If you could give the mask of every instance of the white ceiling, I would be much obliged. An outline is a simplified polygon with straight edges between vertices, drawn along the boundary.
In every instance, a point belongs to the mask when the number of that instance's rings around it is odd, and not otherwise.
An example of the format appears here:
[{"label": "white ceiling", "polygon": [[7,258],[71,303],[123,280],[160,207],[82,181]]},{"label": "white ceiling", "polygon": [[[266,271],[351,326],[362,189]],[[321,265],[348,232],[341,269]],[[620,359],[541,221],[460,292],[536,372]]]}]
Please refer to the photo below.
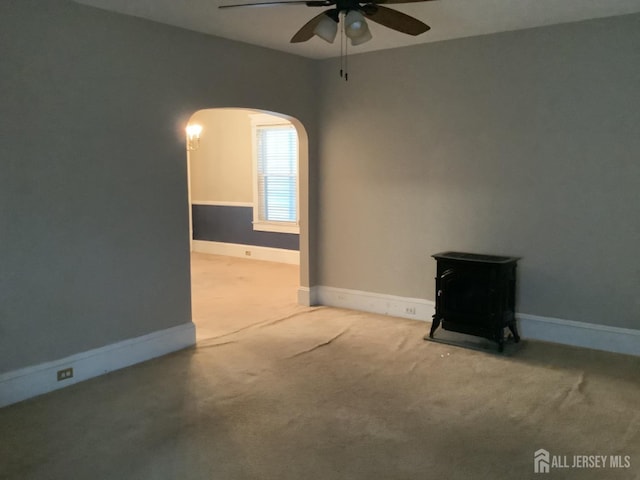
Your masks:
[{"label": "white ceiling", "polygon": [[[353,54],[443,40],[611,16],[640,12],[640,0],[439,0],[430,2],[393,5],[388,6],[420,19],[432,27],[430,31],[416,37],[402,34],[368,21],[374,40],[348,50]],[[302,44],[292,44],[288,41],[300,27],[324,9],[302,5],[265,6],[249,8],[218,9],[219,5],[250,2],[255,0],[75,0],[80,3],[217,36],[262,46],[312,58],[324,58],[340,56],[339,38],[334,44],[329,44],[316,37]]]}]

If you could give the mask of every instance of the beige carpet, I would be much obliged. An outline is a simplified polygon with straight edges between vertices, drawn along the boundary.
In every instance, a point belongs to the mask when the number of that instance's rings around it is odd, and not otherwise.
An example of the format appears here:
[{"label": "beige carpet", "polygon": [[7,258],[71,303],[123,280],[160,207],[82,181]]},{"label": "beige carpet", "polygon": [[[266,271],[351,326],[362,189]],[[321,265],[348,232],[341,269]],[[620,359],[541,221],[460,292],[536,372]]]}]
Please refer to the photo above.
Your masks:
[{"label": "beige carpet", "polygon": [[193,253],[191,266],[192,288],[192,311],[193,321],[197,327],[197,340],[223,335],[262,321],[282,318],[307,310],[297,304],[297,292],[299,285],[299,267],[294,265],[222,256]]},{"label": "beige carpet", "polygon": [[[228,317],[207,326],[211,337],[201,340],[198,346],[0,410],[0,479],[431,479],[512,479],[517,478],[640,479],[640,359],[527,341],[506,356],[423,341],[426,323],[329,308],[305,309],[294,305],[295,284],[280,305],[264,304],[262,313],[252,294],[238,292],[242,300],[232,305],[233,289],[227,284],[218,302],[241,319],[235,327]],[[533,454],[542,447],[572,463],[574,455],[628,455],[632,466],[620,469],[552,469],[550,474],[533,474]],[[194,258],[194,316],[199,319],[206,307],[197,296],[209,295],[211,312],[216,304],[206,280],[205,267],[237,260]],[[236,269],[228,282],[238,281]],[[243,312],[252,310],[255,322]]]}]

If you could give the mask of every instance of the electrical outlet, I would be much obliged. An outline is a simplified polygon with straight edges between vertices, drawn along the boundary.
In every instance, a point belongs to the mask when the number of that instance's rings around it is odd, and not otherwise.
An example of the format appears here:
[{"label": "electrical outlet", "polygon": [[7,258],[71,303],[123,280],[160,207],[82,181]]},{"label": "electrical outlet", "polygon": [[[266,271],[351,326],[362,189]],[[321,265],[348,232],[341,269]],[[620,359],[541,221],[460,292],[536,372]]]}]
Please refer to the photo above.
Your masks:
[{"label": "electrical outlet", "polygon": [[68,379],[73,377],[73,368],[68,368],[61,370],[57,371],[57,380],[60,381]]},{"label": "electrical outlet", "polygon": [[416,310],[415,307],[406,307],[405,309],[405,313],[407,314],[414,315],[416,314]]}]

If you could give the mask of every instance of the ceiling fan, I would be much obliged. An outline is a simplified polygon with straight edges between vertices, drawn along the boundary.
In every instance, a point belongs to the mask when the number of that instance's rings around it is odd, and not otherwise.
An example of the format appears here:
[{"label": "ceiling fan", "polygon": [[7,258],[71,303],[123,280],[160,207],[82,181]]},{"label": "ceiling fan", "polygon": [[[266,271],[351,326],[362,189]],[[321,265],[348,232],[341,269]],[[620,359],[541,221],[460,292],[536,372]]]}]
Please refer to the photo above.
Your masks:
[{"label": "ceiling fan", "polygon": [[249,7],[271,5],[305,5],[311,7],[333,7],[315,16],[300,29],[291,39],[290,43],[298,43],[308,41],[315,35],[330,43],[335,40],[338,25],[342,16],[344,33],[351,41],[352,46],[359,45],[368,41],[372,38],[365,18],[384,26],[403,33],[416,36],[427,31],[431,28],[421,21],[402,12],[385,7],[380,4],[396,4],[422,2],[434,0],[367,0],[363,1],[353,0],[287,0],[275,1],[271,1],[220,6],[219,8]]}]

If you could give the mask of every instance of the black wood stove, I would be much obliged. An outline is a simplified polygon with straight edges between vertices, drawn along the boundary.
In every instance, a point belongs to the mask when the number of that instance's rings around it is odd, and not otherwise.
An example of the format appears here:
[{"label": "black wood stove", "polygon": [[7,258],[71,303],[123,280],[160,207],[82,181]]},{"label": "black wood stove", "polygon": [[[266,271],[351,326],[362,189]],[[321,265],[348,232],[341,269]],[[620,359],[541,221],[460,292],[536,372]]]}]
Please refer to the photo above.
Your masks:
[{"label": "black wood stove", "polygon": [[515,294],[517,257],[508,257],[457,252],[444,252],[433,255],[437,262],[436,291],[436,309],[429,337],[433,338],[435,332],[440,325],[446,330],[483,337],[497,342],[500,353],[504,348],[504,328],[508,327],[517,343],[520,339],[517,330],[515,318]]}]

